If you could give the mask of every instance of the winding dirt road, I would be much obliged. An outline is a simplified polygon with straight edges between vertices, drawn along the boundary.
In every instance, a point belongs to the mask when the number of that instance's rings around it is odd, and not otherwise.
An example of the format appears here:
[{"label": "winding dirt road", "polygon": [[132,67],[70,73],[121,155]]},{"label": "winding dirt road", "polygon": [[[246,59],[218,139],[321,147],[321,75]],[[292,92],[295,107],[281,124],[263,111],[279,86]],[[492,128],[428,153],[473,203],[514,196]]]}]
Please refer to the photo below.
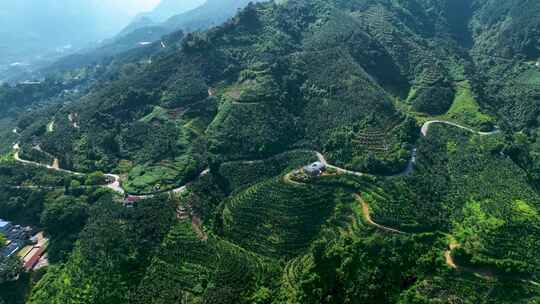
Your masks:
[{"label": "winding dirt road", "polygon": [[[446,263],[450,268],[471,273],[484,278],[493,278],[494,274],[490,271],[485,269],[479,269],[459,266],[452,256],[452,250],[459,247],[459,243],[454,242],[449,243],[449,249],[444,252],[444,255]],[[364,220],[367,224],[384,232],[403,235],[408,234],[406,232],[379,224],[372,220],[368,203],[362,198],[360,194],[354,194],[355,199],[361,204],[362,210],[362,215]],[[488,136],[498,134],[501,130],[496,130],[489,132],[484,132],[476,131],[470,128],[462,126],[458,124],[446,121],[438,120],[432,120],[423,124],[421,128],[421,135],[425,138],[428,134],[431,126],[435,124],[443,124],[459,128],[466,131],[482,136]],[[348,170],[329,164],[322,153],[314,151],[318,158],[318,160],[328,168],[335,170],[339,173],[357,176],[366,176],[370,174]],[[412,174],[417,158],[417,148],[414,146],[408,165],[404,171],[393,176],[402,176]],[[291,179],[291,172],[285,176],[285,181],[295,184],[302,184]],[[525,281],[534,285],[539,284],[533,281]]]},{"label": "winding dirt road", "polygon": [[19,162],[24,164],[36,166],[45,168],[56,171],[79,176],[83,176],[84,174],[72,171],[59,168],[57,166],[51,165],[47,165],[31,161],[25,160],[20,158],[20,153],[21,149],[19,144],[17,143],[13,146],[14,154],[14,159]]},{"label": "winding dirt road", "polygon": [[539,288],[540,284],[537,282],[525,276],[520,276],[504,274],[497,274],[495,269],[484,268],[480,267],[466,267],[461,265],[456,261],[452,255],[452,250],[460,247],[460,244],[453,240],[449,243],[449,248],[444,253],[445,260],[447,265],[451,268],[457,271],[470,273],[478,277],[488,280],[492,280],[498,277],[504,277],[510,279],[518,280],[524,283],[533,285]]},{"label": "winding dirt road", "polygon": [[[108,188],[119,194],[136,200],[141,199],[151,198],[159,194],[166,193],[180,194],[186,191],[187,185],[176,188],[166,192],[157,192],[153,194],[141,195],[130,195],[122,188],[120,176],[113,174],[104,174],[111,182],[104,187]],[[15,160],[24,164],[37,166],[60,172],[81,176],[85,175],[84,173],[76,172],[59,168],[57,158],[52,166],[26,160],[20,158],[20,146],[17,142],[13,147]],[[405,232],[378,224],[372,220],[368,204],[364,201],[360,195],[355,194],[356,200],[361,203],[363,216],[364,220],[370,225],[388,233],[402,234],[406,234]],[[452,122],[437,120],[433,120],[422,124],[421,131],[422,136],[426,137],[432,124],[444,124],[452,126],[480,135],[492,135],[497,134],[499,130],[488,132],[479,132]],[[347,174],[362,177],[370,174],[350,170],[338,167],[328,163],[323,154],[317,151],[309,151],[315,153],[319,161],[328,168],[332,169],[341,174]],[[199,218],[191,214],[193,228],[202,240],[206,240],[207,236],[202,229],[202,225]],[[400,176],[407,175],[413,172],[417,151],[416,146],[412,152],[410,160],[406,168],[402,173],[396,174],[396,176]],[[447,264],[451,267],[457,269],[458,267],[452,257],[451,252],[452,248],[445,253]],[[291,178],[292,172],[284,176],[284,180],[289,183],[297,185],[302,185],[302,183],[295,181]],[[200,173],[199,177],[209,174],[209,168]],[[213,92],[209,90],[209,96],[213,96]],[[252,163],[256,161],[246,161],[246,163]]]},{"label": "winding dirt road", "polygon": [[453,250],[459,247],[459,244],[456,242],[450,242],[448,250],[447,249],[444,253],[446,263],[449,267],[454,269],[458,269],[458,267],[456,263],[453,258],[452,254],[452,250]]},{"label": "winding dirt road", "polygon": [[[109,173],[105,175],[111,182],[105,186],[113,191],[122,195],[128,195],[133,198],[140,199],[150,198],[162,193],[173,193],[177,194],[186,191],[186,185],[176,188],[166,192],[159,192],[143,195],[131,195],[122,188],[120,176]],[[56,171],[79,176],[82,176],[86,174],[60,168],[56,158],[52,165],[47,165],[36,162],[25,160],[20,158],[20,146],[17,142],[13,147],[15,160],[22,163],[41,167]],[[424,123],[421,129],[421,133],[424,137],[427,136],[429,129],[433,124],[444,124],[460,128],[473,133],[481,135],[492,135],[498,133],[499,129],[491,132],[479,132],[467,127],[462,126],[458,124],[446,121],[438,120],[433,120]],[[328,168],[335,170],[339,173],[353,175],[361,177],[369,174],[362,172],[353,171],[329,164],[323,154],[317,151],[311,151],[316,153],[318,160]],[[407,167],[402,173],[396,174],[396,176],[410,174],[413,170],[413,166],[416,161],[416,148],[414,148],[411,158]],[[209,169],[205,169],[199,176],[203,176],[209,173]],[[212,96],[213,92],[209,90],[209,95]],[[289,181],[293,182],[290,178],[290,173],[289,176]]]},{"label": "winding dirt road", "polygon": [[377,223],[372,220],[370,212],[368,203],[358,194],[354,194],[355,199],[361,204],[362,208],[362,212],[364,221],[368,224],[380,230],[391,233],[398,234],[406,234],[408,233],[399,230],[381,225]]}]

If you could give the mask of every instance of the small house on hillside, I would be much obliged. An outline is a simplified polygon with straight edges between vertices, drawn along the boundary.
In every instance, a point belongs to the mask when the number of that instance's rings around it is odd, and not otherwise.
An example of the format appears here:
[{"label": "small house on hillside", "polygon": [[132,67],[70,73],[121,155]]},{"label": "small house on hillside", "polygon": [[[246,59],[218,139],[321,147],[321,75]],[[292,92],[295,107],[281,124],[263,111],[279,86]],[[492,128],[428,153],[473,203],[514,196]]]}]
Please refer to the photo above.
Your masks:
[{"label": "small house on hillside", "polygon": [[318,176],[322,174],[326,169],[326,165],[321,162],[315,162],[303,168],[304,173],[308,175],[309,176]]},{"label": "small house on hillside", "polygon": [[137,196],[128,195],[124,200],[123,202],[123,206],[126,207],[130,208],[134,206],[134,204],[141,200],[142,200],[142,198]]}]

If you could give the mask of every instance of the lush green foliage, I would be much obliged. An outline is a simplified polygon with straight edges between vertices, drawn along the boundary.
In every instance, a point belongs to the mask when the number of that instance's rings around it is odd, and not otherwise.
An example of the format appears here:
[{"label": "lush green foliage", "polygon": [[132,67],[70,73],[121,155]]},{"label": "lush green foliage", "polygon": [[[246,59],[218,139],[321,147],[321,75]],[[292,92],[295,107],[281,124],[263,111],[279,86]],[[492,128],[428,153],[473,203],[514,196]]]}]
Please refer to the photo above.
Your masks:
[{"label": "lush green foliage", "polygon": [[369,123],[356,124],[351,127],[345,127],[333,133],[325,147],[327,154],[334,164],[357,171],[383,175],[389,175],[399,173],[403,171],[410,159],[412,147],[412,143],[417,139],[418,129],[413,119],[406,119],[395,125],[390,125],[380,129],[373,123]]},{"label": "lush green foliage", "polygon": [[219,169],[219,175],[225,180],[227,188],[229,192],[238,192],[267,179],[304,166],[317,160],[314,152],[304,151],[299,150],[283,153],[265,160],[249,161],[235,161],[222,163]]},{"label": "lush green foliage", "polygon": [[135,208],[126,209],[106,197],[91,208],[88,223],[80,235],[80,239],[68,261],[61,266],[52,267],[34,289],[28,303],[66,303],[71,301],[77,303],[125,303],[133,292],[144,275],[145,270],[157,248],[166,234],[174,219],[174,206],[172,202],[159,198],[141,202]]},{"label": "lush green foliage", "polygon": [[273,178],[253,186],[233,196],[231,200],[227,202],[223,211],[223,225],[224,235],[229,239],[249,250],[265,256],[274,257],[289,256],[297,254],[307,247],[318,233],[322,224],[330,214],[334,207],[333,188],[308,185],[293,185],[285,183],[279,178]]},{"label": "lush green foliage", "polygon": [[140,285],[134,303],[170,303],[182,298],[194,301],[201,298],[204,303],[211,303],[213,297],[220,297],[220,303],[243,303],[241,295],[250,295],[271,270],[263,259],[223,240],[210,236],[208,240],[200,240],[193,231],[191,225],[187,222],[180,222],[173,227],[159,250]]},{"label": "lush green foliage", "polygon": [[58,94],[63,88],[62,83],[52,79],[48,79],[45,82],[37,84],[28,84],[22,83],[12,87],[6,84],[0,85],[0,107],[2,110],[0,113],[0,117],[4,117],[14,115],[17,111],[22,109],[38,101],[44,101]]},{"label": "lush green foliage", "polygon": [[[78,71],[100,79],[79,98],[63,99],[63,104],[25,113],[18,120],[24,156],[48,163],[57,156],[62,167],[93,173],[78,179],[15,165],[7,155],[0,164],[0,180],[10,186],[0,192],[0,216],[42,226],[51,238],[51,267],[31,292],[29,303],[194,303],[416,303],[534,303],[538,301],[539,246],[540,124],[538,50],[538,0],[289,0],[248,6],[231,20],[208,31],[167,37],[170,46],[158,53],[126,54],[126,61],[111,63],[102,71]],[[137,202],[133,208],[123,208],[107,190],[80,186],[104,181],[100,171],[124,174],[123,188],[133,193],[158,193],[188,184],[184,193]],[[375,175],[355,175],[330,167],[323,175],[297,182],[288,173],[317,159],[312,150],[322,152],[332,165]],[[485,137],[450,125],[432,124],[426,137],[419,134],[420,124],[429,119],[447,119],[484,132],[497,125],[502,133]],[[412,170],[404,170],[414,150],[418,153]],[[54,189],[19,186],[61,186]]]},{"label": "lush green foliage", "polygon": [[432,234],[418,237],[386,237],[382,235],[376,235],[371,237],[359,238],[344,237],[336,240],[323,240],[316,242],[308,255],[300,260],[289,263],[285,278],[293,289],[288,291],[284,296],[283,302],[288,303],[395,303],[402,290],[408,288],[416,279],[419,274],[433,271],[439,261],[433,245],[437,246],[438,238]]},{"label": "lush green foliage", "polygon": [[[419,147],[419,154],[417,170],[404,180],[390,180],[384,182],[382,188],[372,188],[367,196],[373,203],[374,216],[377,222],[404,229],[452,232],[462,246],[461,250],[468,256],[472,263],[483,265],[491,265],[508,272],[535,273],[538,262],[535,254],[540,244],[536,238],[538,221],[535,215],[539,204],[537,191],[529,185],[526,174],[506,156],[502,155],[502,145],[498,138],[474,136],[446,127],[437,126],[430,130],[430,135]],[[519,239],[512,236],[521,235]]]}]

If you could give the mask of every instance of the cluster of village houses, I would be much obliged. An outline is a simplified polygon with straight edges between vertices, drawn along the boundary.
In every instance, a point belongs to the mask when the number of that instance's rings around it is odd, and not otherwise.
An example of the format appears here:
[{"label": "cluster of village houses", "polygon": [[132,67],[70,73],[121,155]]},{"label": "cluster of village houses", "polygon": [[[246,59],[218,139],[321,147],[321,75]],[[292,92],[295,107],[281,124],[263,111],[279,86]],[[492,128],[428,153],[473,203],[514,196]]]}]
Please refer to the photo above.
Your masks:
[{"label": "cluster of village houses", "polygon": [[16,254],[21,259],[24,268],[28,271],[46,266],[48,265],[47,257],[45,252],[48,245],[48,239],[44,237],[43,232],[35,233],[32,228],[28,226],[24,227],[0,219],[0,233],[4,235],[6,239],[6,244],[0,252],[4,257],[10,257]]}]

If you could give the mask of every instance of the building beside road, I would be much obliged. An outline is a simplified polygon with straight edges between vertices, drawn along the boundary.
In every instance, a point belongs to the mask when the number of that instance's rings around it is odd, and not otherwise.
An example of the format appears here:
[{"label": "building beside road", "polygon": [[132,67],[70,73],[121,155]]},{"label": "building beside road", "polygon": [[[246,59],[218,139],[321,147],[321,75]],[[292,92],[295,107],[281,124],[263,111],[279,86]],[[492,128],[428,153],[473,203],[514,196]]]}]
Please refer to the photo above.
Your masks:
[{"label": "building beside road", "polygon": [[45,237],[43,232],[40,232],[32,236],[33,229],[28,226],[24,227],[20,225],[16,225],[8,221],[2,220],[0,218],[0,233],[4,235],[6,239],[6,243],[0,252],[5,257],[10,257],[16,254],[21,259],[24,268],[29,271],[39,264],[41,268],[49,264],[45,255],[49,240]]},{"label": "building beside road", "polygon": [[315,162],[307,166],[303,167],[303,172],[307,175],[313,177],[321,175],[326,169],[326,165],[321,162]]},{"label": "building beside road", "polygon": [[128,208],[132,207],[139,201],[143,199],[143,197],[131,195],[127,195],[124,199],[123,202],[123,206]]},{"label": "building beside road", "polygon": [[32,245],[30,245],[21,250],[18,255],[22,260],[24,268],[28,271],[32,270],[40,261],[46,250],[48,245],[48,239],[44,237],[43,231],[30,238]]}]

